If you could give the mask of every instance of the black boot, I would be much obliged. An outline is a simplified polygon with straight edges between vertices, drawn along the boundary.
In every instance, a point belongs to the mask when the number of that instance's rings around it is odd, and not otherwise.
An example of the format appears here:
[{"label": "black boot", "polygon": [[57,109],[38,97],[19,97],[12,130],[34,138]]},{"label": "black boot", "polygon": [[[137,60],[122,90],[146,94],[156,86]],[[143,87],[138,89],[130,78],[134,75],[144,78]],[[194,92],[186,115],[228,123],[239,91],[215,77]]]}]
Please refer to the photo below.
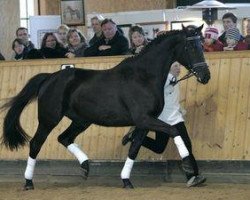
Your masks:
[{"label": "black boot", "polygon": [[192,187],[199,186],[206,181],[206,178],[205,177],[201,175],[196,175],[198,176],[194,176],[190,178],[187,182],[187,187]]},{"label": "black boot", "polygon": [[205,182],[206,180],[206,178],[198,174],[198,167],[196,162],[192,154],[186,157],[182,160],[182,167],[186,175],[188,181],[187,182],[187,187],[192,187],[197,186]]}]

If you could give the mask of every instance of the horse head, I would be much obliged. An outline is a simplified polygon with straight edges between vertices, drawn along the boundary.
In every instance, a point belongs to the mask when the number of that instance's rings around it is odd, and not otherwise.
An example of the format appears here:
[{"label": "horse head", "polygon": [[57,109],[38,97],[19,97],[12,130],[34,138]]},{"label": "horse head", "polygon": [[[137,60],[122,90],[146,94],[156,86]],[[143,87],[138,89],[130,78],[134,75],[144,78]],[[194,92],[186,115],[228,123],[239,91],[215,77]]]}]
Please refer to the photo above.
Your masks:
[{"label": "horse head", "polygon": [[203,27],[203,25],[197,28],[195,27],[189,28],[185,27],[182,25],[184,36],[181,41],[177,53],[177,61],[187,68],[189,72],[196,76],[197,80],[201,83],[204,84],[208,83],[208,82],[210,78],[210,72],[207,64],[204,57],[200,35],[201,37],[201,31]]}]

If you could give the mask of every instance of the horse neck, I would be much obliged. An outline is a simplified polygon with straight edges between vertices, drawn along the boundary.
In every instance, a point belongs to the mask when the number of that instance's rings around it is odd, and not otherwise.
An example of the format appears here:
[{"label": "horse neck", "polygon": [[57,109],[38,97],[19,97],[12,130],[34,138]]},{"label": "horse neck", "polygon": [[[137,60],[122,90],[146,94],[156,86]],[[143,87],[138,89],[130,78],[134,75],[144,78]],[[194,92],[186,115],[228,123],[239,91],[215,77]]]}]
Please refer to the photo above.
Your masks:
[{"label": "horse neck", "polygon": [[140,59],[141,60],[143,61],[144,65],[140,65],[140,67],[146,69],[146,70],[150,75],[155,76],[161,85],[164,85],[168,75],[170,68],[172,64],[175,60],[175,52],[176,46],[179,44],[180,38],[179,34],[175,36],[171,36],[163,41],[158,45],[155,47],[153,47],[143,54]]}]

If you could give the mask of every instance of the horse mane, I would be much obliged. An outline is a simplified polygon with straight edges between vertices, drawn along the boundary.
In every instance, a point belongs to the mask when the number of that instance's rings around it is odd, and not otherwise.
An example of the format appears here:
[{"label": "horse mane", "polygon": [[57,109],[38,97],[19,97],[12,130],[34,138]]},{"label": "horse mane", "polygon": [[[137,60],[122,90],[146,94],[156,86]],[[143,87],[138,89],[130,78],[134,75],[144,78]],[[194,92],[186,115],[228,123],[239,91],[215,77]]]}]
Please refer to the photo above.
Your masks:
[{"label": "horse mane", "polygon": [[170,30],[172,31],[167,31],[164,33],[159,35],[145,46],[141,51],[139,54],[133,55],[130,57],[124,59],[120,64],[124,64],[128,62],[133,61],[145,54],[149,51],[150,51],[151,48],[157,45],[163,41],[163,40],[168,39],[172,37],[177,35],[178,34],[183,33],[183,30]]}]

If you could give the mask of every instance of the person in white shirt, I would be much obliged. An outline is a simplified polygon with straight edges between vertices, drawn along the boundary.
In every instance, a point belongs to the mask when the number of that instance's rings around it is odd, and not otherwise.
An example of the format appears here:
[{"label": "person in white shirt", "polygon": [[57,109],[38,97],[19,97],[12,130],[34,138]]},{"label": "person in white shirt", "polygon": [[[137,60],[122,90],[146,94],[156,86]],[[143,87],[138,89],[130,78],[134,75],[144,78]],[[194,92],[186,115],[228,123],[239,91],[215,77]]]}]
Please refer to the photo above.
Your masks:
[{"label": "person in white shirt", "polygon": [[[191,166],[191,170],[185,170],[185,165],[183,168],[186,174],[187,180],[187,187],[196,186],[207,181],[203,176],[199,175],[198,167],[195,159],[192,153],[192,148],[191,141],[188,134],[184,121],[183,114],[184,116],[184,111],[181,107],[179,101],[179,86],[176,82],[178,77],[180,73],[180,65],[178,62],[174,62],[172,65],[164,87],[164,99],[165,103],[162,112],[157,118],[176,128],[180,135],[174,138],[175,143],[178,149],[183,161],[183,165],[188,162],[189,167]],[[146,136],[142,143],[142,147],[143,146],[158,154],[163,153],[166,148],[167,144],[169,140],[169,135],[165,133],[161,132],[156,132],[155,139],[153,139],[150,137]],[[129,142],[133,142],[133,139],[138,129],[133,127],[122,139],[122,144],[125,145]],[[178,147],[181,142],[182,146],[184,141],[184,152],[182,147],[180,148]],[[189,159],[186,162],[185,159]]]}]

